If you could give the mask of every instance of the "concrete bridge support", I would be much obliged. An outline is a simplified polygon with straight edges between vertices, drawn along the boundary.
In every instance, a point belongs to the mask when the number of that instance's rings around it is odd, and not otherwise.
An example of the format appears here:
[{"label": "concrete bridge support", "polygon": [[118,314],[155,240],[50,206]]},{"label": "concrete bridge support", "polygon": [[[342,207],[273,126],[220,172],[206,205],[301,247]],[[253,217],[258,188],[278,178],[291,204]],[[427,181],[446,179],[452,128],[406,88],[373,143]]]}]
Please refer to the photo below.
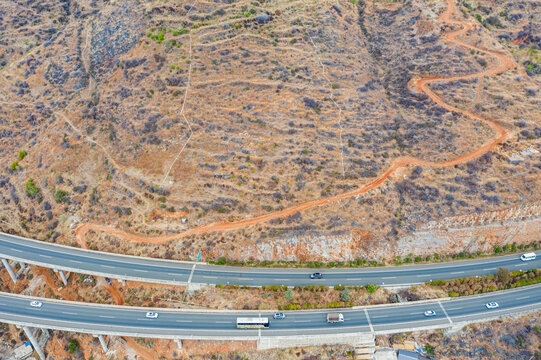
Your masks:
[{"label": "concrete bridge support", "polygon": [[102,335],[99,335],[97,336],[104,352],[107,353],[109,350],[105,341]]},{"label": "concrete bridge support", "polygon": [[41,360],[46,360],[45,354],[44,353],[40,345],[34,336],[33,330],[28,327],[24,326],[23,325],[23,329],[27,337],[31,343],[36,353],[37,353]]},{"label": "concrete bridge support", "polygon": [[179,348],[179,350],[182,350],[182,340],[180,339],[175,339],[175,341],[177,344]]},{"label": "concrete bridge support", "polygon": [[53,270],[58,273],[59,273],[60,276],[65,287],[66,285],[67,287],[67,278],[63,271],[61,270]]},{"label": "concrete bridge support", "polygon": [[2,258],[1,260],[3,265],[7,270],[10,276],[14,283],[17,283],[17,277],[13,271],[13,269],[9,263],[8,260]]}]

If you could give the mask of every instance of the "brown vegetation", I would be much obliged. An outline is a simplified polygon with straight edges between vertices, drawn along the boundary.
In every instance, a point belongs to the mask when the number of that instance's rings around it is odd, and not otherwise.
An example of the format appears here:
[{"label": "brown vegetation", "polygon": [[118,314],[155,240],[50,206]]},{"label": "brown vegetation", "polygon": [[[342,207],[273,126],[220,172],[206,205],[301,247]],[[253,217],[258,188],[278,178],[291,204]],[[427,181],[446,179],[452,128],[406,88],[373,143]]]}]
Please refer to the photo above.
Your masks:
[{"label": "brown vegetation", "polygon": [[[184,3],[174,1],[165,5],[135,2],[34,7],[23,17],[15,4],[7,8],[5,18],[25,35],[15,40],[9,26],[2,28],[7,61],[0,70],[3,102],[0,111],[0,133],[6,145],[2,156],[5,172],[0,179],[1,229],[47,240],[96,248],[171,258],[190,258],[200,249],[207,258],[264,259],[350,259],[397,255],[400,240],[417,234],[420,227],[433,220],[497,210],[536,200],[539,194],[538,155],[531,155],[528,161],[508,161],[511,155],[532,145],[541,134],[539,127],[538,93],[525,72],[508,50],[517,50],[513,42],[494,43],[496,22],[488,17],[481,27],[466,4],[413,2],[386,4],[379,2],[253,3],[243,0],[235,4],[203,3],[188,11]],[[274,244],[293,244],[293,250],[281,251]],[[536,35],[530,32],[523,42],[535,41]],[[142,243],[135,247],[118,239]],[[368,234],[359,241],[355,233]],[[23,40],[31,45],[23,52]]]}]

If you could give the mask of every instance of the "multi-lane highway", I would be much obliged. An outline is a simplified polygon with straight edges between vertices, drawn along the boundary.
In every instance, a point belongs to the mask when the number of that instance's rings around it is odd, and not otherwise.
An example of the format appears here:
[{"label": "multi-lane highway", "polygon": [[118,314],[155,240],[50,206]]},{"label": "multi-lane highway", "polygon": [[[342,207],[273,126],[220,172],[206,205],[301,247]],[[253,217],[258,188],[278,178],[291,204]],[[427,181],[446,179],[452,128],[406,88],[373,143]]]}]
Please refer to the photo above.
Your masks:
[{"label": "multi-lane highway", "polygon": [[[302,286],[307,285],[362,285],[371,283],[387,286],[407,285],[421,283],[431,280],[487,275],[495,273],[498,267],[505,267],[511,270],[524,270],[534,268],[541,268],[541,255],[536,260],[525,262],[521,261],[518,255],[512,255],[446,263],[370,268],[323,269],[319,270],[307,269],[284,269],[216,266],[158,259],[114,254],[88,250],[43,242],[7,234],[0,232],[0,257],[55,269],[120,279],[159,283],[184,285],[189,282],[207,284],[236,284],[253,286],[272,285]],[[311,280],[308,276],[315,271],[323,272],[323,279]]]},{"label": "multi-lane highway", "polygon": [[[363,332],[370,333],[389,333],[427,328],[444,328],[453,324],[493,318],[509,314],[539,309],[541,302],[541,285],[534,286],[470,297],[459,298],[448,300],[389,305],[337,310],[344,314],[345,322],[337,324],[327,324],[326,319],[326,311],[308,311],[286,312],[286,318],[282,320],[273,320],[271,312],[201,311],[189,310],[155,309],[159,314],[158,319],[147,319],[144,314],[151,309],[109,305],[100,305],[48,299],[40,299],[43,303],[41,308],[30,307],[30,301],[36,298],[4,293],[0,293],[0,322],[53,329],[67,330],[93,334],[174,338],[213,338],[244,339],[260,336],[281,336]],[[261,330],[236,330],[236,320],[237,316],[259,317],[269,317],[271,327]],[[491,310],[486,308],[485,304],[492,301],[497,301],[501,307]],[[433,317],[425,317],[423,313],[427,310],[433,310],[437,314]]]}]

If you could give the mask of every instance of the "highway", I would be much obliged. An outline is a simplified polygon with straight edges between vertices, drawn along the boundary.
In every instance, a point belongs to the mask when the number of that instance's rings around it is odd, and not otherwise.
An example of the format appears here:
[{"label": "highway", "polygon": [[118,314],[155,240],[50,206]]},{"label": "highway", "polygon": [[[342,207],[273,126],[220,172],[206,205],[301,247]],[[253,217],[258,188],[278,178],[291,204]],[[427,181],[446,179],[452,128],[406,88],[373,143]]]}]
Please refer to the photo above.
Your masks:
[{"label": "highway", "polygon": [[[456,298],[447,300],[372,306],[351,309],[333,310],[343,312],[345,319],[344,323],[331,324],[326,323],[326,310],[285,312],[286,318],[282,320],[273,320],[271,311],[230,311],[155,309],[108,305],[103,305],[48,299],[38,299],[44,303],[41,308],[30,307],[29,302],[37,298],[5,293],[0,293],[0,322],[29,326],[96,334],[109,335],[170,338],[232,339],[254,339],[260,336],[291,336],[363,332],[379,334],[408,331],[413,329],[444,328],[456,323],[486,320],[511,314],[539,309],[541,305],[541,284],[527,287],[469,297]],[[236,320],[237,316],[258,317],[269,317],[271,327],[261,330],[252,330],[236,329]],[[159,319],[146,319],[145,312],[151,310],[159,312]],[[490,310],[485,307],[486,302],[497,301],[500,308]],[[435,317],[425,317],[423,313],[427,310],[436,311]]]},{"label": "highway", "polygon": [[[185,285],[189,283],[212,284],[235,284],[252,286],[273,285],[301,286],[312,285],[363,285],[371,283],[386,286],[401,286],[421,283],[431,280],[487,275],[496,273],[498,267],[505,267],[512,271],[541,268],[541,255],[532,261],[524,262],[520,260],[519,255],[510,255],[490,258],[421,265],[393,266],[372,268],[308,269],[284,269],[216,266],[199,263],[166,260],[124,255],[94,251],[44,242],[20,237],[0,232],[0,257],[35,265],[72,272],[119,279],[176,285]],[[312,280],[308,276],[314,272],[321,272],[324,279]]]}]

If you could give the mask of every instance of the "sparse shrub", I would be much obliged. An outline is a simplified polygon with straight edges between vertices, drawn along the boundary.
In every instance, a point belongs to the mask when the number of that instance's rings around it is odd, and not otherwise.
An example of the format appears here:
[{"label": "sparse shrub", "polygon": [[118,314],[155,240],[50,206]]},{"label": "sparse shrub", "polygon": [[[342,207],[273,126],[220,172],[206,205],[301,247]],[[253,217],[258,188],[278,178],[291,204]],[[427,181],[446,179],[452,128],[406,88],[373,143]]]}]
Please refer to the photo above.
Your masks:
[{"label": "sparse shrub", "polygon": [[78,350],[79,346],[78,342],[74,339],[73,338],[70,342],[68,347],[70,355],[71,354],[73,354]]},{"label": "sparse shrub", "polygon": [[497,271],[497,276],[499,281],[504,284],[508,282],[510,277],[510,273],[508,269],[507,268],[499,267]]},{"label": "sparse shrub", "polygon": [[367,284],[366,286],[365,284],[365,289],[370,293],[374,293],[377,289],[377,285],[375,284]]},{"label": "sparse shrub", "polygon": [[435,348],[432,346],[427,344],[426,346],[425,344],[424,350],[425,350],[427,354],[432,355],[436,354],[435,353]]},{"label": "sparse shrub", "polygon": [[57,190],[54,195],[55,201],[58,203],[62,203],[66,202],[66,200],[67,192],[62,190]]},{"label": "sparse shrub", "polygon": [[159,32],[157,38],[157,42],[160,44],[164,39],[165,34],[163,32]]},{"label": "sparse shrub", "polygon": [[293,299],[293,293],[291,289],[290,288],[286,288],[288,289],[285,292],[285,297],[288,302],[292,301]]},{"label": "sparse shrub", "polygon": [[13,171],[19,170],[20,168],[19,163],[18,161],[14,161],[10,166],[10,169]]},{"label": "sparse shrub", "polygon": [[345,302],[349,301],[350,297],[350,292],[348,288],[346,288],[341,292],[340,296],[341,300]]},{"label": "sparse shrub", "polygon": [[23,160],[24,158],[27,154],[28,153],[24,150],[20,150],[18,154],[18,156],[19,160]]},{"label": "sparse shrub", "polygon": [[38,199],[38,201],[41,201],[41,193],[40,189],[36,186],[33,179],[29,178],[26,183],[25,186],[26,195],[32,199]]}]

